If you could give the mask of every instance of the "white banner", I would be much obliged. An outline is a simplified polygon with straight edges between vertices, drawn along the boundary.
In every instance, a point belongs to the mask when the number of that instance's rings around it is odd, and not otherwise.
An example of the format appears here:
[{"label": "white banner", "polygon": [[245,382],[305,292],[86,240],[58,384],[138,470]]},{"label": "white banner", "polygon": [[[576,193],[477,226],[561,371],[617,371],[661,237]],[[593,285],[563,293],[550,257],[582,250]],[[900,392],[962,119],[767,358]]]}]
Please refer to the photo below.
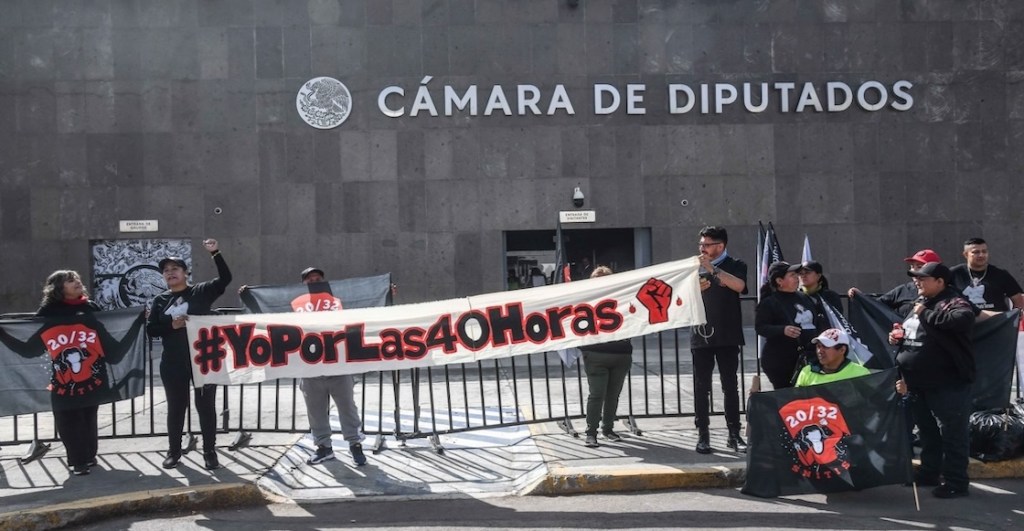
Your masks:
[{"label": "white banner", "polygon": [[582,281],[426,303],[336,311],[296,313],[190,316],[187,326],[195,385],[255,383],[272,379],[360,373],[481,361],[587,345],[705,323],[705,311],[699,288],[698,258],[692,258]]}]

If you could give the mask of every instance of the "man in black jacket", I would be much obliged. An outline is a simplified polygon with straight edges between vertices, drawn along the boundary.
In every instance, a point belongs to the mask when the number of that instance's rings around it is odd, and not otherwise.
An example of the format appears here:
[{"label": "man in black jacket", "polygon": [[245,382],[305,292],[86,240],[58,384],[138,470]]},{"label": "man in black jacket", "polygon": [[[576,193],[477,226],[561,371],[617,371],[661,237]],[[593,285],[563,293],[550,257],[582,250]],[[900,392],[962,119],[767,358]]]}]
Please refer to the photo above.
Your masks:
[{"label": "man in black jacket", "polygon": [[[913,417],[920,430],[921,450],[921,467],[915,475],[917,484],[937,486],[932,492],[936,497],[949,498],[968,496],[968,476],[970,392],[975,371],[971,340],[975,314],[971,304],[950,284],[951,272],[944,264],[932,262],[908,272],[917,286],[920,296],[900,330],[895,328],[890,335],[890,343],[901,345],[896,359],[902,375],[896,386],[899,393],[911,395]],[[945,481],[940,485],[940,474]]]},{"label": "man in black jacket", "polygon": [[727,446],[737,451],[746,451],[746,444],[740,434],[739,397],[737,377],[740,348],[744,343],[739,295],[746,294],[747,264],[727,254],[728,237],[726,229],[716,226],[703,227],[699,234],[700,265],[702,270],[700,284],[707,320],[707,324],[693,327],[691,331],[691,350],[694,374],[695,422],[698,432],[697,453],[710,454],[709,417],[712,374],[717,361],[725,406],[725,414],[729,435]]}]

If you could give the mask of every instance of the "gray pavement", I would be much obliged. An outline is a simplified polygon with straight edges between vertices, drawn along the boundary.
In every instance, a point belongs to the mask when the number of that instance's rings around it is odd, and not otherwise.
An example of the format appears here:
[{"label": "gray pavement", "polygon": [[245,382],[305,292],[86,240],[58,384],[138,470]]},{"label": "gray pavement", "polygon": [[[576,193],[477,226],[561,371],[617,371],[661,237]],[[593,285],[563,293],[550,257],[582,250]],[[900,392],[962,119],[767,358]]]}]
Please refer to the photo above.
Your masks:
[{"label": "gray pavement", "polygon": [[[419,500],[435,498],[478,498],[517,495],[552,495],[680,488],[739,487],[744,477],[744,456],[723,450],[726,432],[723,425],[713,425],[713,446],[720,451],[704,456],[692,451],[697,438],[689,419],[641,419],[642,436],[623,432],[623,442],[603,442],[599,448],[590,449],[551,423],[470,432],[439,437],[444,451],[437,453],[425,439],[397,441],[389,437],[380,453],[369,455],[369,465],[355,468],[339,435],[334,441],[338,459],[314,466],[304,463],[313,446],[307,435],[255,434],[249,446],[232,451],[220,445],[222,469],[206,472],[196,451],[188,454],[177,469],[165,470],[159,466],[164,456],[165,439],[156,437],[101,440],[99,465],[87,476],[70,476],[59,442],[45,457],[24,465],[15,457],[23,447],[5,447],[0,457],[2,464],[0,529],[51,529],[143,512],[196,510],[289,501],[300,505],[357,500]],[[1024,460],[987,464],[972,461],[971,478],[1024,477]]]},{"label": "gray pavement", "polygon": [[[638,419],[639,435],[619,424],[624,440],[589,449],[553,422],[468,431],[439,437],[437,449],[425,438],[382,437],[379,449],[372,436],[364,443],[370,464],[355,468],[339,432],[334,441],[337,459],[312,467],[304,462],[312,451],[311,437],[302,433],[254,433],[248,446],[229,450],[235,432],[218,435],[221,469],[207,472],[197,451],[189,453],[175,470],[160,468],[167,446],[165,436],[101,438],[99,463],[88,476],[72,476],[66,466],[66,453],[58,441],[44,457],[25,464],[17,458],[27,451],[27,443],[0,447],[0,529],[50,529],[143,512],[194,510],[278,502],[305,504],[361,500],[414,500],[612,492],[677,488],[735,488],[743,483],[746,457],[725,450],[726,431],[722,417],[712,417],[712,445],[717,451],[710,455],[695,454],[696,434],[691,417]],[[527,419],[548,418],[551,412],[581,413],[585,389],[548,392],[540,366],[558,372],[557,357],[538,357],[533,380],[506,360],[477,372],[451,371],[469,382],[463,402],[440,405],[431,419],[430,387],[422,385],[416,397],[407,378],[399,382],[397,398],[390,377],[367,375],[362,394],[366,429],[383,433],[425,431],[435,424],[440,431]],[[619,413],[663,415],[692,411],[692,384],[688,369],[689,351],[662,337],[661,351],[668,353],[664,369],[651,358],[643,369],[638,343],[629,385],[623,394]],[[255,392],[235,386],[228,389],[230,408],[249,425],[275,426],[282,412],[302,430],[306,425],[304,407],[294,394],[260,398]],[[101,435],[124,433],[125,421],[161,429],[165,411],[162,391],[158,388],[150,395],[119,404],[115,411],[101,408]],[[1024,459],[994,464],[971,463],[971,478],[1024,477]],[[0,422],[0,440],[15,440],[9,423]],[[569,383],[579,383],[577,367],[566,370]],[[43,414],[40,434],[53,433]],[[516,410],[510,389],[518,387],[519,401]],[[657,348],[648,337],[649,356],[656,356]],[[576,419],[573,426],[582,432],[584,421]],[[397,418],[391,412],[398,402],[401,412]],[[336,415],[332,419],[336,433],[340,429]],[[715,409],[721,411],[720,396],[716,396]],[[290,382],[282,382],[281,389],[291,389]]]}]

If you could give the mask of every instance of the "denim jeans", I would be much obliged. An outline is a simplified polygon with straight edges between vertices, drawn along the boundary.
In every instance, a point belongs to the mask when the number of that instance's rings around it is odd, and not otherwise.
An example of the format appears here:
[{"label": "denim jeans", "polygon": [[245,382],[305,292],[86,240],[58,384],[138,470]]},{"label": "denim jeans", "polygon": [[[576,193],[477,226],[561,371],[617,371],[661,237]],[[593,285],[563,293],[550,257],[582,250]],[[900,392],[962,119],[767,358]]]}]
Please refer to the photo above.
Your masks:
[{"label": "denim jeans", "polygon": [[967,471],[969,452],[969,418],[971,410],[970,384],[961,383],[938,388],[912,390],[912,410],[915,422],[919,428],[921,447],[921,464],[920,471],[923,475],[937,477],[941,474],[950,487],[958,489],[967,489],[969,482]]}]

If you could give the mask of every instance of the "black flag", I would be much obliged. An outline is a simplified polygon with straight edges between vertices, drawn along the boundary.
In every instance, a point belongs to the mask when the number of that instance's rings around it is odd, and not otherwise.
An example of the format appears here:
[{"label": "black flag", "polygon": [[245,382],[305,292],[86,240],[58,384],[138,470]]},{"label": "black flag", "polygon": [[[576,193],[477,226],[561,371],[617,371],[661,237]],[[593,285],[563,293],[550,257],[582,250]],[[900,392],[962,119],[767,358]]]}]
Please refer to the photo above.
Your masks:
[{"label": "black flag", "polygon": [[[1013,369],[1017,345],[1020,310],[1012,310],[977,321],[972,332],[972,344],[975,362],[975,380],[972,386],[973,411],[978,411],[1008,407],[1012,382]],[[888,307],[868,296],[859,296],[850,299],[849,310],[849,320],[858,331],[862,342],[873,352],[877,354],[867,366],[872,367],[892,366],[897,348],[888,344],[888,336],[893,323],[905,321]]]},{"label": "black flag", "polygon": [[972,393],[973,411],[979,411],[1009,407],[1018,335],[1018,326],[1021,314],[1020,310],[1015,309],[1010,311],[997,314],[975,324],[972,335],[973,349],[975,357],[975,380],[972,385]]},{"label": "black flag", "polygon": [[390,273],[372,277],[353,278],[308,284],[298,284],[255,286],[249,286],[240,297],[247,313],[279,313],[313,311],[327,311],[384,306],[391,304],[391,277]]},{"label": "black flag", "polygon": [[144,392],[144,369],[146,360],[145,335],[142,330],[144,316],[140,308],[129,308],[67,317],[54,317],[0,321],[0,412],[0,417],[54,410],[73,409],[141,396]]},{"label": "black flag", "polygon": [[750,429],[746,479],[742,493],[764,497],[806,493],[857,490],[888,484],[903,484],[911,479],[911,453],[905,413],[895,389],[896,371],[892,369],[861,377],[820,385],[751,394],[749,401],[747,418]]}]

